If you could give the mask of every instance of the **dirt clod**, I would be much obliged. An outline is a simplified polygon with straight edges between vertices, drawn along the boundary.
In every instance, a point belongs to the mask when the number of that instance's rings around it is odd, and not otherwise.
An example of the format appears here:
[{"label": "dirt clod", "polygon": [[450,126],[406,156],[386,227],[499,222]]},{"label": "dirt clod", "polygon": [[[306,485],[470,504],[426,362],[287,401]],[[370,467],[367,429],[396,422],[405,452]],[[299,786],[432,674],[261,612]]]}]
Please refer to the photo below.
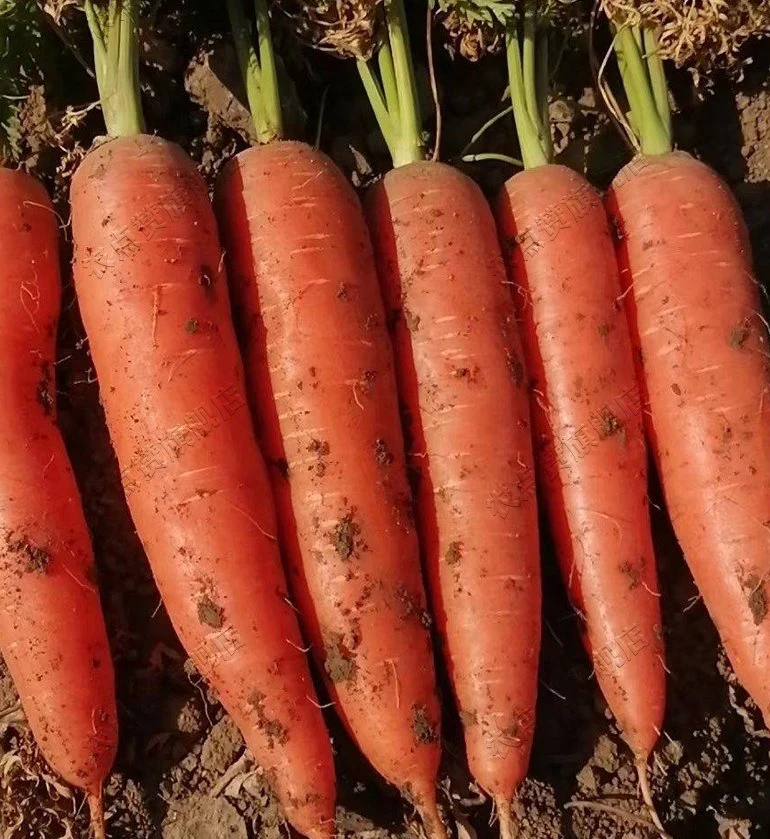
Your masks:
[{"label": "dirt clod", "polygon": [[9,535],[6,540],[6,546],[9,552],[13,553],[26,555],[26,565],[25,570],[30,573],[34,572],[41,573],[45,572],[49,566],[51,561],[51,556],[48,551],[34,544],[25,537],[14,538]]},{"label": "dirt clod", "polygon": [[458,564],[462,557],[462,543],[453,540],[450,544],[445,553],[445,559],[448,565],[452,566]]},{"label": "dirt clod", "polygon": [[416,705],[412,707],[411,724],[412,731],[416,742],[422,744],[428,744],[436,742],[438,738],[437,727],[429,720],[426,707],[421,705]]},{"label": "dirt clod", "polygon": [[351,682],[355,680],[357,668],[352,651],[345,646],[343,635],[334,634],[325,641],[325,654],[324,669],[333,683]]},{"label": "dirt clod", "polygon": [[331,537],[336,553],[344,560],[348,560],[357,556],[357,541],[361,531],[359,525],[354,520],[354,512],[350,511],[335,525],[332,531]]},{"label": "dirt clod", "polygon": [[214,602],[208,594],[204,594],[197,604],[197,611],[199,622],[216,629],[222,628],[224,624],[224,610],[221,606]]}]

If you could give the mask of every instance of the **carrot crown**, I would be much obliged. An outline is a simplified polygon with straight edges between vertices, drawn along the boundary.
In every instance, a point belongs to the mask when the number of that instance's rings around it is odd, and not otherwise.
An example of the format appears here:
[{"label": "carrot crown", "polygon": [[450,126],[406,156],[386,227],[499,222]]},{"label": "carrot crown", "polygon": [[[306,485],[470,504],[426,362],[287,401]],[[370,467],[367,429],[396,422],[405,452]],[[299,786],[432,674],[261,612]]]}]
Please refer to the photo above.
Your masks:
[{"label": "carrot crown", "polygon": [[357,67],[371,105],[395,167],[425,159],[425,152],[415,77],[403,0],[384,0],[384,16],[379,47],[372,59],[358,58]]},{"label": "carrot crown", "polygon": [[91,0],[85,0],[85,10],[94,45],[94,59],[97,81],[104,119],[108,134],[112,136],[124,136],[143,133],[145,129],[140,91],[137,29],[137,12],[138,0],[111,0],[102,6]]},{"label": "carrot crown", "polygon": [[671,113],[668,88],[656,31],[649,25],[634,22],[630,19],[622,20],[612,14],[605,5],[613,30],[613,45],[629,107],[628,115],[621,113],[605,84],[600,80],[602,93],[637,150],[642,153],[651,155],[668,153],[673,147]]},{"label": "carrot crown", "polygon": [[254,0],[256,31],[256,48],[249,21],[244,11],[242,0],[226,0],[240,70],[244,81],[250,111],[260,144],[283,138],[283,119],[277,70],[266,0]]}]

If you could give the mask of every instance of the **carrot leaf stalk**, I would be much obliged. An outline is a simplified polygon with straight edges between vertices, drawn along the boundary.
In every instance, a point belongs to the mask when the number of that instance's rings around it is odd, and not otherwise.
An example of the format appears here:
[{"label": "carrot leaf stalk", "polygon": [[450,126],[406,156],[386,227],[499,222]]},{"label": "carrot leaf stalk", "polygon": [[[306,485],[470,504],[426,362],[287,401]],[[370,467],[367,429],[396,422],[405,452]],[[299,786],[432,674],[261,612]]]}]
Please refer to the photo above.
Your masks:
[{"label": "carrot leaf stalk", "polygon": [[266,0],[254,0],[256,28],[256,47],[252,36],[251,27],[243,8],[242,0],[226,0],[239,66],[246,90],[248,104],[259,142],[265,144],[283,138],[284,130],[277,69],[271,34]]},{"label": "carrot leaf stalk", "polygon": [[117,137],[144,133],[145,125],[141,105],[139,74],[139,57],[137,31],[137,16],[138,0],[110,0],[102,6],[93,0],[86,0],[85,9],[94,47],[94,60],[98,87],[105,125],[110,136]]},{"label": "carrot leaf stalk", "polygon": [[547,96],[548,92],[546,38],[538,31],[539,15],[537,0],[526,0],[523,4],[523,21],[520,32],[518,21],[514,18],[508,21],[506,32],[506,53],[513,112],[524,168],[531,168],[549,163],[553,155],[549,124],[547,118]]},{"label": "carrot leaf stalk", "polygon": [[655,32],[647,26],[627,23],[616,26],[613,43],[623,84],[630,108],[630,126],[635,136],[631,138],[644,154],[664,154],[672,150],[671,114],[668,97],[668,90]]},{"label": "carrot leaf stalk", "polygon": [[422,133],[418,99],[403,0],[385,0],[385,24],[382,43],[374,57],[368,60],[361,58],[357,59],[358,70],[382,134],[390,152],[394,168],[425,159],[425,151]]}]

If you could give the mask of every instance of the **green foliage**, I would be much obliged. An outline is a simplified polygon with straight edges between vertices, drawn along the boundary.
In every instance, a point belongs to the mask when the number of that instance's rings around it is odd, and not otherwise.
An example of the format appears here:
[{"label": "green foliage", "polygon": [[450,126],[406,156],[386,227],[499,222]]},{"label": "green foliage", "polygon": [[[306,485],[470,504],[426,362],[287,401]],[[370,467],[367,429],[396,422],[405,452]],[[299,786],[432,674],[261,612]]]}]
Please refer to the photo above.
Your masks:
[{"label": "green foliage", "polygon": [[34,0],[0,0],[0,158],[11,158],[17,150],[19,138],[18,110],[36,74],[42,43],[42,24],[41,13]]}]

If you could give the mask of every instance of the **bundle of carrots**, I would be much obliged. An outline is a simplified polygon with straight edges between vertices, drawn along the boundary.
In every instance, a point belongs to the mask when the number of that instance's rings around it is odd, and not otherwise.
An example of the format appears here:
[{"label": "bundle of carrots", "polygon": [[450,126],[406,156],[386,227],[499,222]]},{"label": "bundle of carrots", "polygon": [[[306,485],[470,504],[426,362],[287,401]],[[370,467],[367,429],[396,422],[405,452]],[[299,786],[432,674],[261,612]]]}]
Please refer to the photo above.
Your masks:
[{"label": "bundle of carrots", "polygon": [[[136,0],[85,1],[106,133],[73,176],[71,193],[75,288],[128,506],[178,639],[236,723],[298,832],[314,839],[334,836],[336,788],[332,749],[305,653],[310,651],[336,713],[369,763],[413,804],[428,837],[443,839],[448,831],[437,794],[441,728],[432,625],[461,722],[471,774],[496,805],[502,839],[517,835],[513,803],[528,769],[534,734],[541,610],[538,498],[545,509],[559,565],[600,688],[632,752],[651,824],[665,836],[648,787],[648,761],[664,725],[665,673],[660,600],[648,505],[647,445],[653,455],[674,529],[736,674],[770,725],[770,605],[768,341],[742,215],[725,185],[703,164],[675,148],[663,57],[682,57],[673,22],[653,3],[602,0],[628,104],[627,114],[600,73],[599,87],[636,153],[603,199],[582,175],[555,162],[548,115],[550,32],[566,24],[563,5],[543,0],[502,3],[436,0],[437,17],[464,54],[504,48],[522,170],[505,183],[493,213],[473,180],[427,152],[404,0],[318,4],[281,0],[302,38],[354,61],[394,166],[365,195],[364,207],[333,161],[312,146],[287,140],[267,0],[227,0],[227,12],[258,142],[225,165],[215,187],[215,215],[202,178],[182,148],[145,132],[140,96]],[[113,673],[86,522],[56,418],[55,343],[60,291],[56,216],[42,186],[27,175],[0,167],[0,251],[6,268],[0,384],[9,410],[0,430],[0,644],[40,747],[57,772],[88,795],[95,837],[105,836],[101,789],[118,747]]]}]

